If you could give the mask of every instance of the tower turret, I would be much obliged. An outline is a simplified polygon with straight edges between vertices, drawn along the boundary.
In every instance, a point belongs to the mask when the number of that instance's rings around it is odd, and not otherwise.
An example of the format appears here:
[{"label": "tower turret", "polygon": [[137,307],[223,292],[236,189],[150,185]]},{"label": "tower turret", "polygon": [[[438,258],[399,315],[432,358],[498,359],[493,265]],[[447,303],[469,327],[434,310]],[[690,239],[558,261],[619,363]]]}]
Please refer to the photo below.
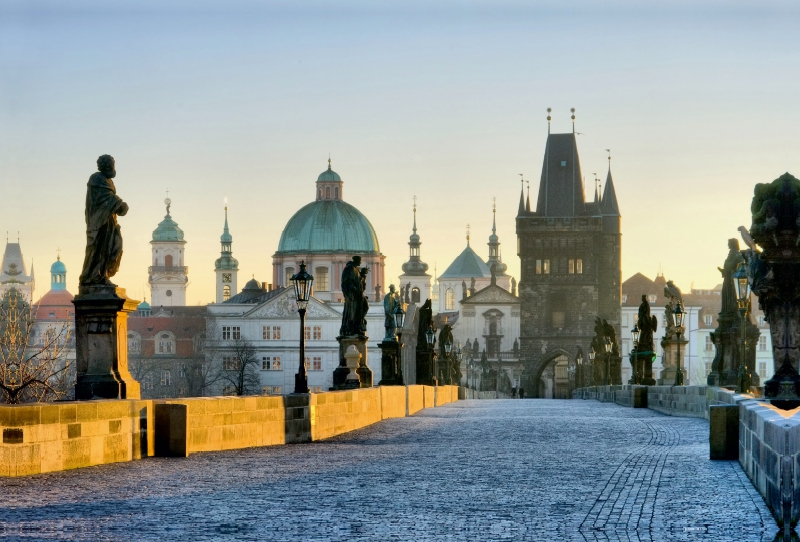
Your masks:
[{"label": "tower turret", "polygon": [[66,267],[60,259],[60,253],[57,257],[57,261],[53,263],[50,269],[51,277],[51,290],[66,290]]},{"label": "tower turret", "polygon": [[152,265],[149,269],[149,282],[151,290],[151,300],[152,306],[186,306],[186,291],[188,283],[188,267],[184,265],[184,247],[186,243],[183,232],[174,221],[170,214],[171,199],[167,198],[164,202],[166,206],[166,215],[153,232],[151,243],[152,249]]},{"label": "tower turret", "polygon": [[403,295],[403,301],[419,305],[429,298],[431,293],[431,278],[427,271],[429,267],[428,264],[421,261],[420,252],[420,237],[417,233],[416,216],[416,195],[414,198],[415,202],[413,206],[413,220],[412,233],[409,239],[409,260],[402,265],[403,274],[399,277],[400,283],[400,290]]},{"label": "tower turret", "polygon": [[237,283],[238,261],[232,257],[232,236],[229,231],[227,214],[228,210],[227,205],[225,207],[225,219],[223,233],[220,239],[221,243],[221,256],[215,262],[216,284],[216,302],[221,303],[228,300],[231,297],[237,294]]}]

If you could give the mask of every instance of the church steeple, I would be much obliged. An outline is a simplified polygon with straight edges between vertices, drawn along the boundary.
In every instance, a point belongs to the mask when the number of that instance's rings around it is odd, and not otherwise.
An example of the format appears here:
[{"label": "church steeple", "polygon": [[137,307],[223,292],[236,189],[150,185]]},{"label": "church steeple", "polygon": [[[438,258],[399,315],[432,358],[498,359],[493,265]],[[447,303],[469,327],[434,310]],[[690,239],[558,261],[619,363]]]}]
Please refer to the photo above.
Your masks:
[{"label": "church steeple", "polygon": [[429,266],[420,260],[420,237],[417,232],[416,215],[416,196],[414,196],[412,233],[409,238],[409,260],[402,265],[403,274],[399,276],[401,301],[418,305],[422,303],[431,296],[431,277],[427,273]]},{"label": "church steeple", "polygon": [[424,275],[428,269],[429,265],[421,261],[420,256],[420,245],[421,247],[420,237],[417,233],[416,214],[416,197],[415,195],[413,209],[413,218],[412,233],[409,239],[409,261],[402,265],[402,269],[405,275]]},{"label": "church steeple", "polygon": [[496,197],[493,206],[493,217],[492,234],[490,235],[488,244],[489,248],[489,256],[487,262],[487,266],[491,269],[494,264],[495,267],[495,273],[498,275],[503,275],[508,267],[502,263],[499,248],[500,245],[499,238],[496,233]]},{"label": "church steeple", "polygon": [[231,297],[237,294],[237,283],[238,261],[232,257],[232,236],[230,233],[228,223],[228,208],[226,204],[225,209],[225,218],[223,232],[220,239],[221,243],[221,256],[215,262],[216,284],[216,302],[221,303],[228,300]]},{"label": "church steeple", "polygon": [[602,198],[601,211],[601,215],[606,216],[619,216],[621,215],[615,191],[610,167],[611,161],[610,153],[608,159],[610,161]]}]

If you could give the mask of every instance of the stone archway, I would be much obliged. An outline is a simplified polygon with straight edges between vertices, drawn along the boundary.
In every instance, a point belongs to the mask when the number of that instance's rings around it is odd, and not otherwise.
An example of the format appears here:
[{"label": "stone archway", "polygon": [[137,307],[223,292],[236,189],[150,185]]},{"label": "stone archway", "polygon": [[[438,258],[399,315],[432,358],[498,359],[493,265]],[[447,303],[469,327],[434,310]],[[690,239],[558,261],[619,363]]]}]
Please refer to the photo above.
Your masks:
[{"label": "stone archway", "polygon": [[556,349],[537,360],[528,383],[533,384],[532,390],[526,390],[526,395],[530,397],[543,398],[570,398],[571,392],[569,373],[569,368],[575,361],[573,355],[562,349]]}]

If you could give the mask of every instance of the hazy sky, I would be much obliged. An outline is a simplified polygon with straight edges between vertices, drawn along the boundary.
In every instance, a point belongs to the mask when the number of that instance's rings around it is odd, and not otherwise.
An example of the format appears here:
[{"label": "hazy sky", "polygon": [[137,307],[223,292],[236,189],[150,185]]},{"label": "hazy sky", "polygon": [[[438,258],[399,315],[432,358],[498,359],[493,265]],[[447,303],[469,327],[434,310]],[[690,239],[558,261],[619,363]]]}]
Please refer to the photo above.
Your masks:
[{"label": "hazy sky", "polygon": [[546,107],[553,107],[553,132],[570,131],[569,108],[576,107],[580,157],[589,195],[594,172],[606,179],[606,148],[612,149],[614,179],[623,217],[623,279],[639,271],[653,278],[659,266],[684,289],[713,287],[736,227],[748,224],[753,184],[773,180],[786,170],[800,176],[800,49],[796,40],[800,11],[788,2],[233,2],[72,2],[0,1],[0,229],[19,233],[26,261],[35,260],[41,295],[49,285],[48,270],[59,246],[69,271],[67,288],[76,293],[85,240],[83,216],[84,186],[100,153],[116,157],[118,193],[132,208],[120,221],[126,250],[117,282],[137,299],[145,292],[152,231],[163,216],[167,188],[173,202],[171,214],[185,232],[190,304],[212,301],[224,197],[228,197],[234,256],[240,261],[240,286],[252,275],[271,283],[271,260],[284,225],[295,211],[314,198],[314,183],[329,157],[345,183],[345,198],[371,219],[387,261],[387,281],[395,282],[408,255],[412,199],[417,194],[422,258],[441,273],[465,245],[465,224],[472,224],[472,246],[485,258],[495,196],[502,253],[511,274],[520,277],[514,225],[522,173],[530,179],[534,206],[547,132]]}]

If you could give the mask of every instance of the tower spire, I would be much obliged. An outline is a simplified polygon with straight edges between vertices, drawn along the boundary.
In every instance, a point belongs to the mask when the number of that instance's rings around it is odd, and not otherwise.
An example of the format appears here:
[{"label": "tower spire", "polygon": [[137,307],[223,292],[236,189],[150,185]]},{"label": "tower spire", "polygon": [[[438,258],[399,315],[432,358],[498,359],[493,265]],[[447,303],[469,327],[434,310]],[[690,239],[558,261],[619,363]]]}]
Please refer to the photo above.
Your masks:
[{"label": "tower spire", "polygon": [[527,212],[531,212],[530,199],[530,182],[526,180],[527,186],[527,193],[526,210]]},{"label": "tower spire", "polygon": [[548,136],[550,133],[551,113],[552,110],[549,106],[547,109],[548,116],[547,114],[548,130]]},{"label": "tower spire", "polygon": [[467,224],[466,229],[466,238],[468,246],[469,246],[470,242],[470,224]]},{"label": "tower spire", "polygon": [[524,191],[524,185],[525,181],[522,173],[520,173],[521,181],[521,189],[519,205],[518,212],[518,216],[522,215],[526,210],[525,206]]},{"label": "tower spire", "polygon": [[575,109],[574,107],[570,110],[572,114],[571,116],[573,133],[574,135],[575,133],[575,120],[576,118],[575,113]]},{"label": "tower spire", "polygon": [[415,235],[417,231],[416,220],[417,205],[416,204],[417,197],[415,194],[413,197],[414,204],[413,205],[413,225],[412,230],[413,228],[413,232]]}]

